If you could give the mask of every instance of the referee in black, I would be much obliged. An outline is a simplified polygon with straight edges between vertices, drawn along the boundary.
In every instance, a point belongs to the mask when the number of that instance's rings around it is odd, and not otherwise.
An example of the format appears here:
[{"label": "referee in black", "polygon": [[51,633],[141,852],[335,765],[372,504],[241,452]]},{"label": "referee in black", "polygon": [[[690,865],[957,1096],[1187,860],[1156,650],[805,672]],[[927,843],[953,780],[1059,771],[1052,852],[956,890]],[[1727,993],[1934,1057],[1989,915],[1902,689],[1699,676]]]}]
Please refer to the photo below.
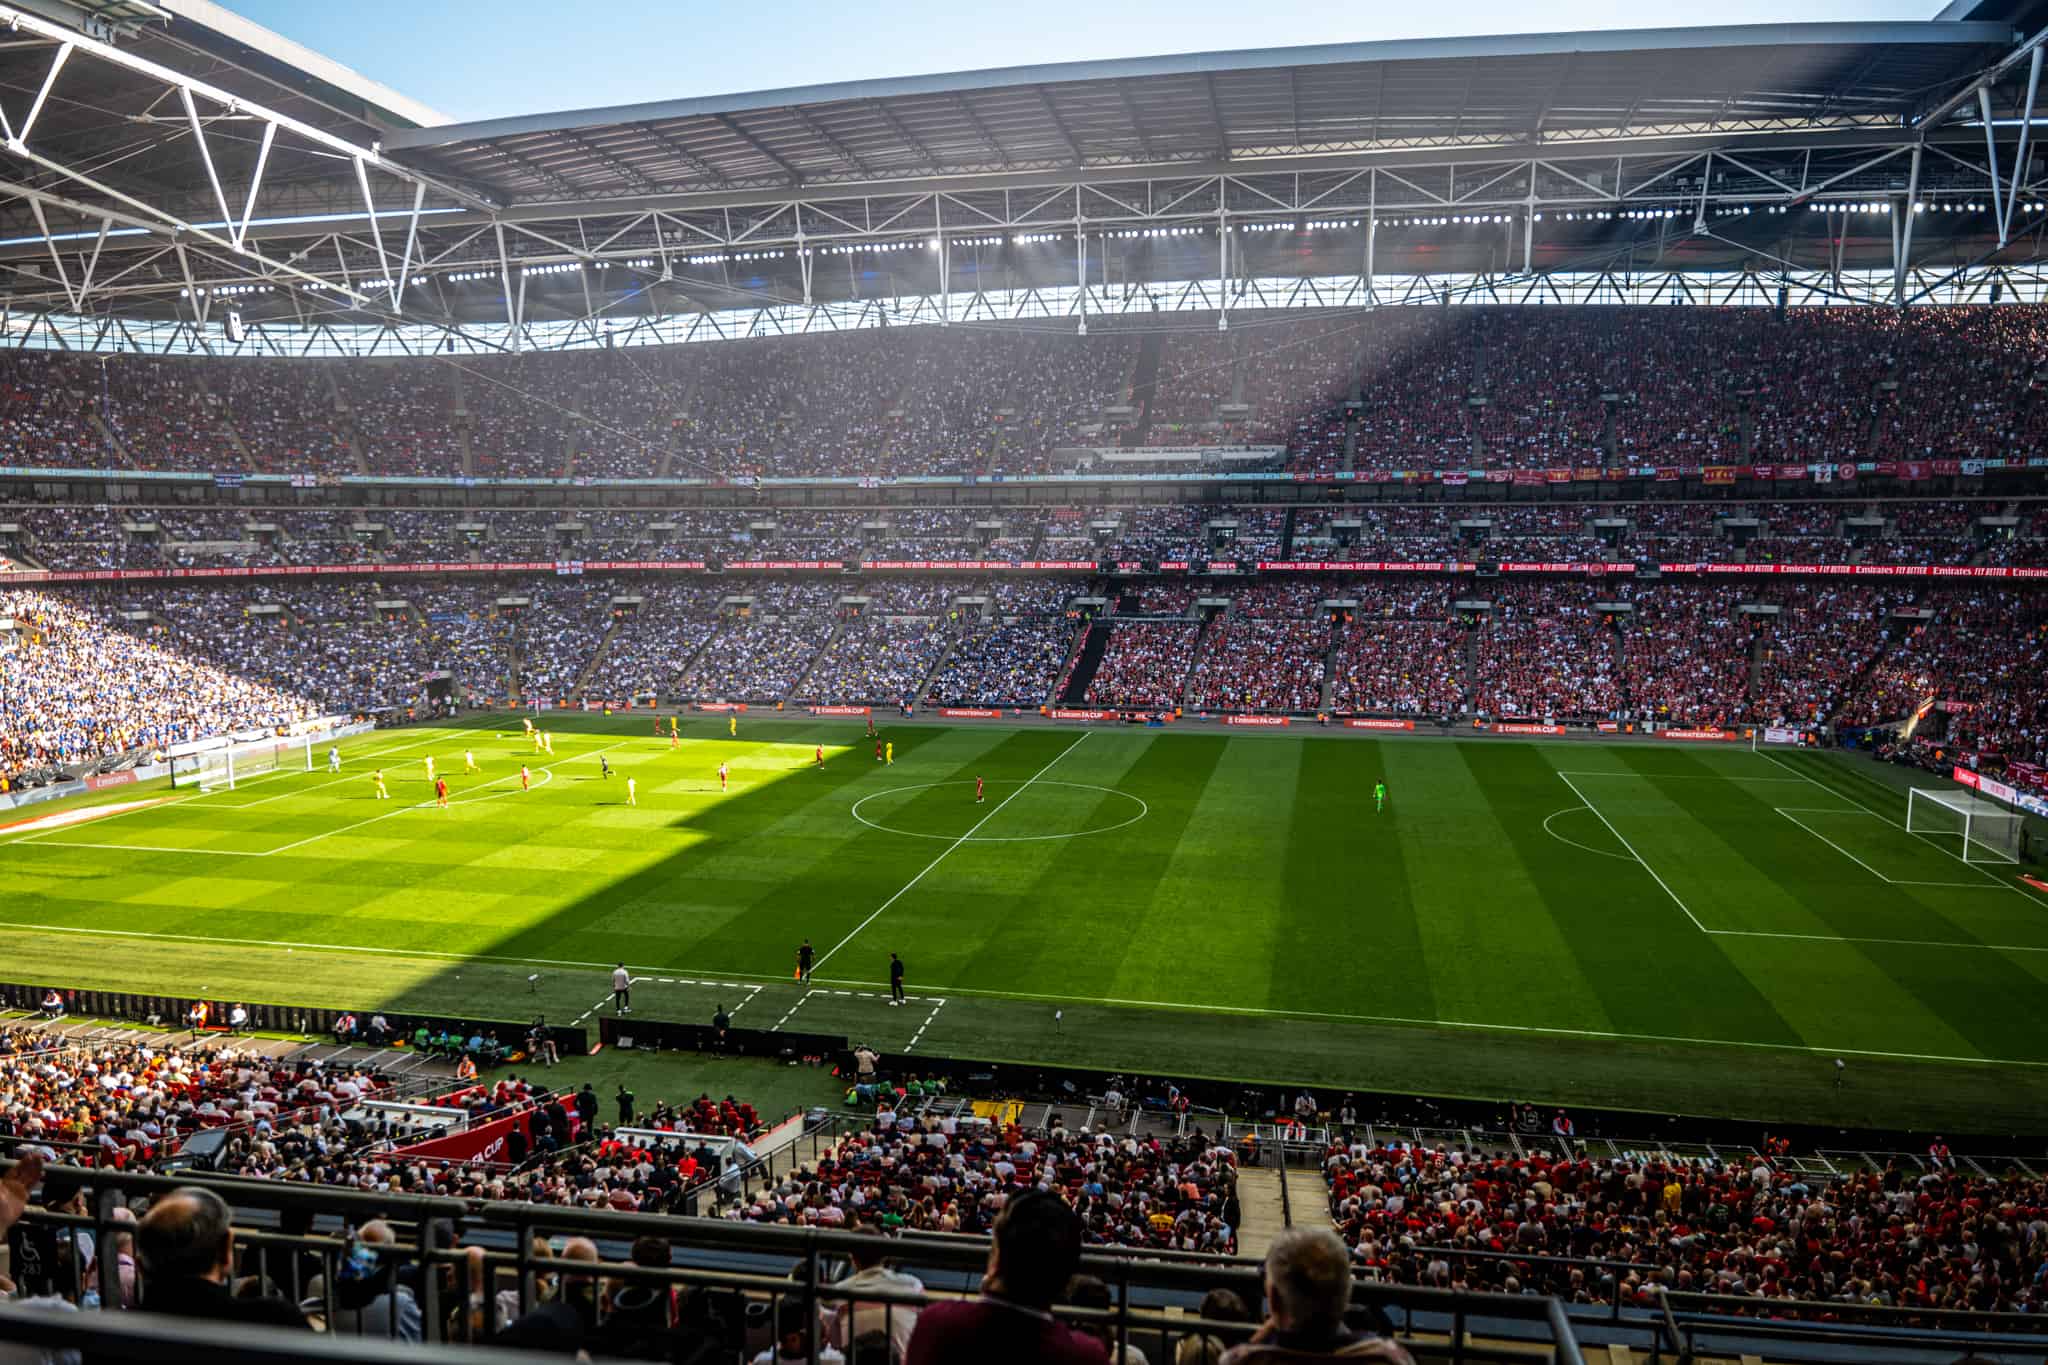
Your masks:
[{"label": "referee in black", "polygon": [[899,1006],[905,1003],[904,982],[905,967],[898,954],[892,951],[890,965],[890,1005]]},{"label": "referee in black", "polygon": [[811,980],[815,954],[811,941],[806,937],[801,943],[797,951],[797,965],[799,981],[806,984]]}]

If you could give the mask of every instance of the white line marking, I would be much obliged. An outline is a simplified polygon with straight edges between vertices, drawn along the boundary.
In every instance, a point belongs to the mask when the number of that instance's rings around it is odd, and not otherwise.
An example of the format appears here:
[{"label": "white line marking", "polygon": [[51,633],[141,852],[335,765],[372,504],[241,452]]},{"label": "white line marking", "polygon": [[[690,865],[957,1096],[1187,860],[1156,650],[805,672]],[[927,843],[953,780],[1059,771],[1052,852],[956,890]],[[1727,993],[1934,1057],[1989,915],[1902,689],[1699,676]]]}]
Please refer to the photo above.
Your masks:
[{"label": "white line marking", "polygon": [[[573,1025],[579,1025],[599,1011],[612,1000],[615,992],[608,992],[605,996],[573,1021]],[[628,991],[634,985],[651,979],[643,976],[629,976]]]},{"label": "white line marking", "polygon": [[1664,880],[1641,856],[1619,832],[1608,818],[1586,798],[1567,774],[1559,772],[1560,777],[1587,808],[1592,810],[1631,857],[1649,874],[1681,910],[1697,929],[1706,933],[1706,927]]},{"label": "white line marking", "polygon": [[[49,839],[36,840],[48,846],[96,849],[250,857],[278,856],[319,841],[347,833],[403,814],[436,808],[433,800],[411,803],[400,802],[393,810],[271,849],[252,851],[212,848],[90,843]],[[481,796],[471,795],[451,798],[450,807],[479,803],[523,794],[520,790],[508,790]],[[559,760],[564,763],[594,756],[622,746],[631,740],[622,740],[597,750]],[[538,768],[539,778],[532,786],[537,789],[550,783],[554,777],[554,767]],[[484,783],[485,789],[518,779],[515,772]],[[359,773],[354,780],[364,780]]]},{"label": "white line marking", "polygon": [[743,989],[749,992],[746,998],[733,1006],[728,1015],[735,1015],[748,1004],[753,1002],[764,988],[759,985],[743,985],[736,983],[727,983],[730,988]]},{"label": "white line marking", "polygon": [[[2048,952],[2048,945],[2015,945],[1939,940],[1919,940],[1822,934],[1717,929],[1705,931],[1714,936],[1751,937],[1821,942],[1866,943],[1900,946],[2037,953]],[[1987,889],[1974,884],[1956,884],[1940,883],[1939,885],[1961,885],[1968,889]]]},{"label": "white line marking", "polygon": [[813,968],[821,967],[884,912],[997,815],[1013,800],[1089,737],[1089,732],[1084,732],[1070,744],[962,835],[954,840],[921,870],[830,950],[816,960]]},{"label": "white line marking", "polygon": [[1802,778],[1761,777],[1744,775],[1711,773],[1693,774],[1652,774],[1629,770],[1625,771],[1593,770],[1560,771],[1561,776],[1574,777],[1633,778],[1645,781],[1659,782],[1670,780],[1729,781],[1787,783],[1807,780]]},{"label": "white line marking", "polygon": [[[1813,829],[1789,810],[1778,807],[1776,812],[1855,863],[1886,883],[1892,883],[1894,879],[1877,869],[1843,847],[1827,836]],[[1856,812],[1841,812],[1850,815]]]},{"label": "white line marking", "polygon": [[918,1029],[904,1049],[906,1053],[914,1049],[946,1003],[943,998],[937,998],[933,1009]]},{"label": "white line marking", "polygon": [[[1078,838],[1113,832],[1136,823],[1150,815],[1149,804],[1139,797],[1112,788],[1089,784],[1049,781],[1038,784],[1044,787],[1059,787],[1098,792],[1137,803],[1138,813],[1116,824],[1080,831],[1027,836],[993,836],[970,841],[994,843],[1051,841]],[[861,814],[861,807],[871,801],[885,796],[949,786],[973,786],[972,779],[918,784],[889,789],[864,796],[849,809],[855,821],[879,831],[930,840],[945,840],[952,837],[943,834],[906,830],[868,819]]]},{"label": "white line marking", "polygon": [[[362,774],[358,773],[329,779],[300,790],[289,791],[250,802],[229,802],[209,804],[205,808],[236,810],[257,807],[349,780]],[[353,755],[351,762],[364,763],[397,753],[441,741],[446,736],[444,732],[402,744]],[[279,771],[237,783],[235,787],[202,793],[189,799],[195,802],[203,802],[206,797],[231,793],[273,778],[297,775],[297,771]],[[304,770],[310,774],[321,769]]]},{"label": "white line marking", "polygon": [[1774,755],[1759,751],[1759,755],[1814,786],[1886,822],[1918,839],[1988,879],[1992,884],[2009,891],[2032,904],[2038,903],[2029,893],[2004,881],[1999,874],[1990,871],[1949,850],[1936,841],[1909,829],[1901,822],[1843,792],[1839,791],[1785,763]]},{"label": "white line marking", "polygon": [[813,995],[825,993],[817,990],[808,990],[784,1014],[769,1031],[780,1031],[789,1020]]},{"label": "white line marking", "polygon": [[[947,999],[962,995],[988,999],[1160,1009],[1203,1014],[1312,1019],[1531,1034],[1798,1052],[1820,1055],[1852,1055],[1931,1062],[2048,1068],[2048,1060],[1954,1056],[1674,1035],[1651,1034],[1401,1016],[1392,1016],[1105,997],[1088,997],[943,986]],[[0,921],[0,932],[16,930],[174,942],[231,944],[245,947],[292,948],[336,953],[461,962],[487,962],[609,970],[617,963],[367,947],[309,942],[275,941]],[[1711,935],[1748,936],[1748,931],[1707,931]],[[775,974],[760,979],[777,984],[787,979]],[[877,983],[833,979],[840,984],[860,985]],[[633,967],[628,970],[659,971],[658,967]],[[1935,943],[1938,947],[1984,946]]]},{"label": "white line marking", "polygon": [[1632,861],[1628,856],[1608,850],[1603,850],[1587,845],[1556,832],[1551,826],[1551,821],[1562,815],[1588,809],[1585,805],[1561,809],[1546,817],[1542,823],[1542,828],[1554,838],[1561,842],[1588,852],[1622,861]]}]

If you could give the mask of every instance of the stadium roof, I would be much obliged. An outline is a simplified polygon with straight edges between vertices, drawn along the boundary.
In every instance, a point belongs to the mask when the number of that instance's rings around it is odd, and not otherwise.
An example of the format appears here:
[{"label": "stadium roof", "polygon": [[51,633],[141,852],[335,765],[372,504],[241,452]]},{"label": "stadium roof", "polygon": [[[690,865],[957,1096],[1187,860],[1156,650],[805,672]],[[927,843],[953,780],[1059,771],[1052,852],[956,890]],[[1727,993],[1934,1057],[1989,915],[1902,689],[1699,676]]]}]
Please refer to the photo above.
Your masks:
[{"label": "stadium roof", "polygon": [[0,154],[19,178],[0,184],[0,310],[93,319],[92,346],[122,344],[104,322],[134,319],[216,330],[225,312],[296,329],[336,323],[499,330],[485,345],[517,344],[534,320],[588,325],[771,306],[821,306],[994,291],[1100,289],[1352,275],[1495,275],[1614,269],[1873,270],[1942,269],[2028,261],[2048,209],[2048,170],[2032,157],[2015,178],[2015,143],[2034,117],[2030,83],[2048,0],[1963,0],[1933,21],[1759,25],[1343,44],[991,69],[459,123],[203,0],[0,0],[13,41],[0,45]]},{"label": "stadium roof", "polygon": [[2016,40],[2009,23],[1934,21],[1768,25],[1373,42],[1086,62],[836,84],[500,119],[395,132],[384,140],[393,153],[431,153],[435,162],[514,201],[703,192],[1001,173],[1226,164],[1246,169],[1283,159],[1395,149],[1542,145],[1649,135],[1906,125],[1962,78],[1998,59]]}]

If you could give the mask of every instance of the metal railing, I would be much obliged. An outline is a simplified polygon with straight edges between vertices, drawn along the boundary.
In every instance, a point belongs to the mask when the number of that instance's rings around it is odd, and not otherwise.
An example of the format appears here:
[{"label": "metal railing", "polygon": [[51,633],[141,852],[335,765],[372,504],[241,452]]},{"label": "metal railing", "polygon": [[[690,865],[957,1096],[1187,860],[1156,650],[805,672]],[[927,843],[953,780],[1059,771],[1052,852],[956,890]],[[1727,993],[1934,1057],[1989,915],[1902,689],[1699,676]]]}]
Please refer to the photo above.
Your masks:
[{"label": "metal railing", "polygon": [[[76,1303],[122,1304],[119,1257],[102,1255],[87,1265],[79,1241],[88,1232],[103,1250],[134,1231],[114,1213],[189,1184],[205,1184],[234,1206],[241,1275],[259,1277],[342,1336],[393,1336],[401,1330],[400,1297],[416,1305],[425,1343],[481,1343],[544,1303],[581,1320],[595,1355],[633,1330],[695,1335],[748,1356],[773,1347],[777,1321],[801,1331],[809,1355],[835,1318],[859,1305],[891,1332],[898,1313],[913,1313],[933,1301],[927,1294],[841,1285],[841,1272],[856,1253],[876,1250],[872,1234],[526,1204],[475,1202],[222,1177],[186,1180],[82,1170],[59,1172],[89,1184],[93,1195],[84,1214],[30,1210],[23,1225],[71,1248],[56,1293]],[[1210,1289],[1230,1288],[1255,1309],[1263,1292],[1257,1264],[1233,1258],[1186,1255],[1170,1259],[1103,1247],[1084,1254],[1080,1269],[1108,1286],[1109,1308],[1059,1307],[1058,1317],[1157,1359],[1171,1358],[1183,1338],[1208,1335],[1227,1345],[1247,1339],[1255,1323],[1205,1320],[1189,1312]],[[1431,1352],[1473,1362],[1527,1360],[1528,1348],[1496,1341],[1504,1324],[1563,1365],[1580,1365],[1582,1357],[1562,1303],[1547,1299],[1361,1282],[1356,1308],[1399,1336],[1429,1339]],[[349,1230],[374,1218],[393,1227],[391,1306],[351,1310],[337,1302],[337,1267],[350,1250]],[[891,1262],[971,1291],[986,1263],[983,1238],[909,1234],[887,1242]],[[0,1319],[0,1338],[66,1346],[116,1339],[96,1331],[110,1313],[47,1315],[27,1334],[14,1335],[18,1313]],[[242,1358],[240,1338],[220,1339],[226,1359],[276,1360],[271,1343]],[[172,1332],[133,1358],[172,1358],[179,1333]],[[543,1239],[560,1236],[594,1242],[595,1261]],[[389,1361],[383,1342],[368,1354],[318,1357]],[[148,1276],[138,1269],[139,1301],[148,1303]],[[655,1296],[622,1294],[633,1286],[653,1286]],[[647,1298],[664,1307],[645,1318]]]}]

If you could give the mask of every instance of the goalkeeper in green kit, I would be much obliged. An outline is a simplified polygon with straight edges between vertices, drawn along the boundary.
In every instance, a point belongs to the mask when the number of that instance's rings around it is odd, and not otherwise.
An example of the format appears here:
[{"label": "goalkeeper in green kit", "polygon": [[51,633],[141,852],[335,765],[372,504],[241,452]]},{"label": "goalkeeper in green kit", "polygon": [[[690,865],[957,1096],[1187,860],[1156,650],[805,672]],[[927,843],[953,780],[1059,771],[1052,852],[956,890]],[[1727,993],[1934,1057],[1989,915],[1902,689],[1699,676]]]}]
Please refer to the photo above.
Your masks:
[{"label": "goalkeeper in green kit", "polygon": [[1375,782],[1374,793],[1376,814],[1382,812],[1389,792],[1384,780]]}]

